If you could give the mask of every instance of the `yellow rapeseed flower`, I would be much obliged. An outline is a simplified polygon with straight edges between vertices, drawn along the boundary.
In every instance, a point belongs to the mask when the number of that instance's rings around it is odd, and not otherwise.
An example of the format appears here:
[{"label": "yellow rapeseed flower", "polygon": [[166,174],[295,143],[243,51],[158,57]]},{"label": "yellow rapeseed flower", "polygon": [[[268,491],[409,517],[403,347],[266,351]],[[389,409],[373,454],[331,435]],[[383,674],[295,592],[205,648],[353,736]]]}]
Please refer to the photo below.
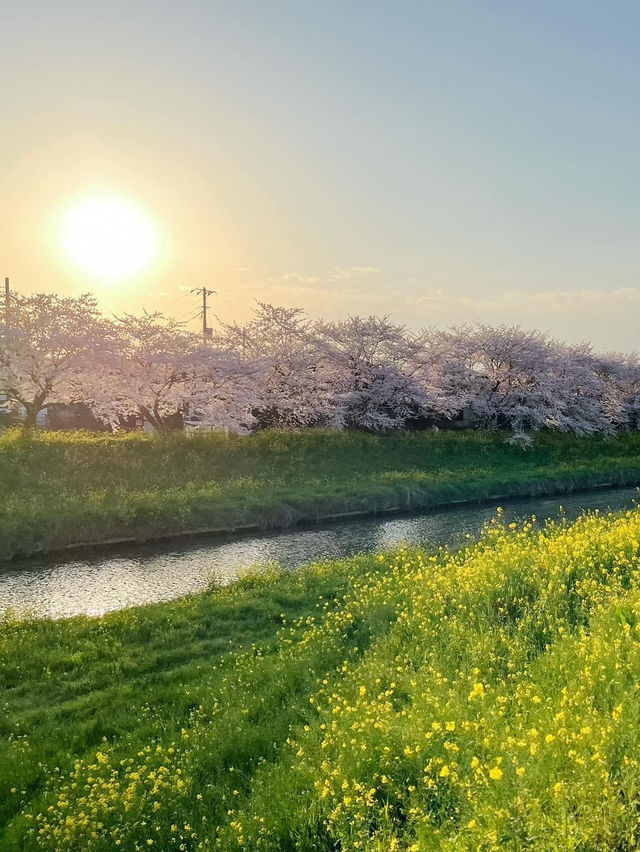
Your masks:
[{"label": "yellow rapeseed flower", "polygon": [[468,700],[470,701],[478,697],[482,697],[485,693],[485,689],[484,684],[480,682],[476,682],[473,686],[471,691],[470,691]]}]

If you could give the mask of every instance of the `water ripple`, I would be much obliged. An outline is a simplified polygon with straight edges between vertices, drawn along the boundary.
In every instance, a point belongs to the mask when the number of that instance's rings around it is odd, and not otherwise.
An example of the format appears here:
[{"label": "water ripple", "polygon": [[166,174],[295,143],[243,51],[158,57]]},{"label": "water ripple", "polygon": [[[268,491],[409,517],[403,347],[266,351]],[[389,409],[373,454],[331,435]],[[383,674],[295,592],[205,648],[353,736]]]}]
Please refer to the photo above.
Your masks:
[{"label": "water ripple", "polygon": [[[0,613],[14,610],[22,614],[59,618],[81,614],[96,615],[128,606],[170,599],[201,590],[213,581],[223,583],[233,580],[240,573],[257,564],[276,563],[291,569],[306,562],[351,555],[365,550],[390,548],[401,543],[450,543],[467,533],[477,535],[484,523],[494,516],[498,504],[468,505],[404,517],[371,518],[311,528],[224,540],[216,538],[147,545],[90,552],[80,558],[44,558],[0,567]],[[628,508],[639,495],[636,487],[574,494],[551,498],[503,501],[507,519],[530,516],[555,517],[561,504],[568,518],[573,518],[586,509]]]}]

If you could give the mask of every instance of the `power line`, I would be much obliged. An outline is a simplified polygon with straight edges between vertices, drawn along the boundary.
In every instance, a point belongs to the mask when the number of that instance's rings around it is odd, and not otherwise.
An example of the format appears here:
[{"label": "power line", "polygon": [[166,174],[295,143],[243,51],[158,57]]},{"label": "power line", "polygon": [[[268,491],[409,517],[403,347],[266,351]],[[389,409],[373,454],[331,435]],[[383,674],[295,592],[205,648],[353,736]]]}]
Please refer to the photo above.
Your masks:
[{"label": "power line", "polygon": [[190,297],[192,293],[188,292],[183,292],[181,296],[174,300],[164,309],[163,313],[167,314],[175,310],[178,306],[182,307],[184,300]]},{"label": "power line", "polygon": [[198,309],[196,312],[187,317],[177,318],[179,323],[188,323],[194,320],[201,315],[201,309]]},{"label": "power line", "polygon": [[191,320],[194,316],[198,316],[202,313],[200,307],[194,314],[193,305],[189,306],[185,305],[182,310],[173,314],[171,318],[179,322],[186,322]]}]

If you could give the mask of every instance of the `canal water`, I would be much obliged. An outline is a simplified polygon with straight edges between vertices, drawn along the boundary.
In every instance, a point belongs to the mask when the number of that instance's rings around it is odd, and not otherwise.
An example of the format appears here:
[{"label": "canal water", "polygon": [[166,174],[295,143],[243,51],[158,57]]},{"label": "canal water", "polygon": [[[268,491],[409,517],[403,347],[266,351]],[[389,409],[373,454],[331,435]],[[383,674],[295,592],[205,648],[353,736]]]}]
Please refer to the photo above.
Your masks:
[{"label": "canal water", "polygon": [[128,606],[170,599],[201,590],[212,582],[227,583],[252,566],[276,563],[290,569],[311,561],[347,556],[366,550],[383,550],[404,543],[454,544],[467,534],[478,535],[486,522],[495,516],[498,505],[503,505],[506,520],[526,518],[534,513],[538,519],[558,517],[561,506],[566,518],[573,519],[586,510],[629,509],[639,497],[637,488],[625,488],[581,492],[563,496],[464,505],[414,515],[378,517],[332,523],[316,527],[231,538],[212,537],[88,551],[62,557],[33,559],[20,563],[0,564],[0,614],[11,610],[23,615],[59,618],[80,614],[95,615]]}]

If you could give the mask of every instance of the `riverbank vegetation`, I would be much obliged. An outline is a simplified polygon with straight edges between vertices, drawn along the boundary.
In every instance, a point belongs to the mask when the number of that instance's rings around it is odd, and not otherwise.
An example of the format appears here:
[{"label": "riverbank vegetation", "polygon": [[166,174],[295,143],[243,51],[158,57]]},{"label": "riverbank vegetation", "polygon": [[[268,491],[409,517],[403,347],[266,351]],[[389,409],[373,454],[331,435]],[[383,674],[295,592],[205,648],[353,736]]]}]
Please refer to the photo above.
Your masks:
[{"label": "riverbank vegetation", "polygon": [[454,552],[405,549],[304,568],[294,575],[267,574],[184,600],[116,613],[99,619],[6,623],[1,632],[2,774],[0,847],[10,850],[214,849],[231,850],[413,850],[631,850],[638,846],[640,786],[640,510],[617,516],[588,515],[574,523],[503,525],[499,517],[480,540]]},{"label": "riverbank vegetation", "polygon": [[341,514],[424,508],[464,500],[554,493],[603,484],[633,484],[640,481],[640,432],[625,432],[615,437],[597,436],[581,438],[553,432],[540,433],[529,450],[507,442],[508,434],[496,431],[430,432],[376,436],[363,433],[307,430],[298,433],[267,431],[244,437],[211,433],[162,437],[133,433],[120,434],[7,432],[0,436],[0,557],[5,559],[85,542],[102,542],[112,539],[144,539],[206,529],[231,530],[244,526],[279,527]]}]

